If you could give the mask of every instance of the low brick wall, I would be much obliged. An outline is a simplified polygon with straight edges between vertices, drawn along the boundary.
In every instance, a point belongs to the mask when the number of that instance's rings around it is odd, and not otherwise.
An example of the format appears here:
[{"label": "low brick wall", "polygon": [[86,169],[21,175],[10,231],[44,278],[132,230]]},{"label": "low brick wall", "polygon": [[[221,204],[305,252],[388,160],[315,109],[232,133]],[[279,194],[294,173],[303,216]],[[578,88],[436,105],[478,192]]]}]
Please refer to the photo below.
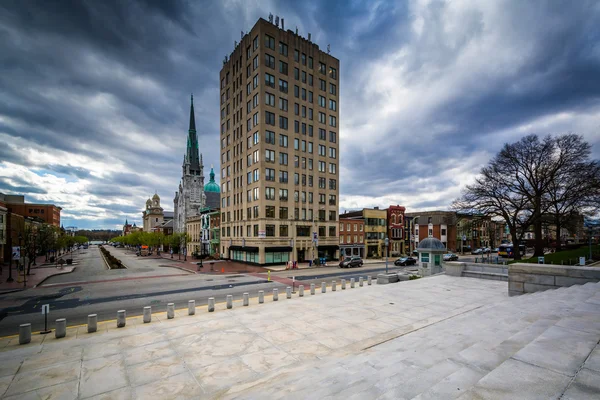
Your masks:
[{"label": "low brick wall", "polygon": [[509,291],[509,295],[511,296],[557,288],[600,281],[600,268],[596,267],[568,266],[559,266],[543,264],[537,264],[517,263],[509,265],[508,275]]}]

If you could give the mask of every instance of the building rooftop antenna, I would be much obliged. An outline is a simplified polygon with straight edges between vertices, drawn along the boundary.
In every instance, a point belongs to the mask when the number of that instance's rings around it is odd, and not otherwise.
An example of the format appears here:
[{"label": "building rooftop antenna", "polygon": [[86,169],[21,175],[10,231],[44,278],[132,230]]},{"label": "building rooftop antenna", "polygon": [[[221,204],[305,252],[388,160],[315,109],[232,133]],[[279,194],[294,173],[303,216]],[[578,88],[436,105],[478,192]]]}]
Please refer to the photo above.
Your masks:
[{"label": "building rooftop antenna", "polygon": [[276,16],[275,19],[275,24],[278,28],[279,26],[279,16]]},{"label": "building rooftop antenna", "polygon": [[269,18],[269,22],[272,23],[273,23],[273,14],[271,13],[269,13],[269,17],[267,18]]},{"label": "building rooftop antenna", "polygon": [[329,55],[330,51],[330,44],[328,44],[327,47],[327,52]]}]

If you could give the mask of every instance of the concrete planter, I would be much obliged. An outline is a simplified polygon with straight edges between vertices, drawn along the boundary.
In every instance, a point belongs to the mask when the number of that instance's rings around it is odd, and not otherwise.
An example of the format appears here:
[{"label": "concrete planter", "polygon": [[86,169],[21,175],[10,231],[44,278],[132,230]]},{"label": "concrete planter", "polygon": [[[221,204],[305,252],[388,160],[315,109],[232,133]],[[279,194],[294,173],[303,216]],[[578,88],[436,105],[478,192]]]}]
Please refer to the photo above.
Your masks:
[{"label": "concrete planter", "polygon": [[462,274],[465,268],[464,263],[451,262],[449,263],[445,263],[445,269],[446,275],[454,276],[458,276],[458,277],[462,276]]},{"label": "concrete planter", "polygon": [[395,283],[399,281],[397,273],[390,273],[386,274],[378,274],[377,277],[377,284],[384,284]]}]

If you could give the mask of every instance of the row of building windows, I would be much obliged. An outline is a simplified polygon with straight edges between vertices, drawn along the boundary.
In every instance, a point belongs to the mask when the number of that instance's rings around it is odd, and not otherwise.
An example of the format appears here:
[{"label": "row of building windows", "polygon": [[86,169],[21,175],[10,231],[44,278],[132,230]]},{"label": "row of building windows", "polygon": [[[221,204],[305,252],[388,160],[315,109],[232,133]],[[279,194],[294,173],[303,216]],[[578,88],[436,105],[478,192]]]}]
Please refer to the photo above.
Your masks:
[{"label": "row of building windows", "polygon": [[[364,231],[363,230],[363,225],[361,224],[353,224],[347,223],[346,226],[346,232],[351,232],[352,230],[352,225],[355,232],[359,230],[359,225],[360,227],[360,232]],[[340,226],[340,232],[344,232],[344,223],[341,223]]]},{"label": "row of building windows", "polygon": [[[272,187],[265,187],[265,200],[269,200],[273,201],[277,200],[284,201],[288,201],[288,189],[279,189],[279,196],[275,194],[276,189]],[[313,192],[299,191],[294,191],[294,201],[312,204],[314,200]],[[246,201],[249,203],[260,200],[260,187],[256,187],[246,191]],[[326,194],[319,193],[318,196],[318,203],[323,204],[336,205],[336,195],[332,194],[328,194],[328,203],[326,203],[327,198]],[[223,208],[231,206],[231,196],[225,196],[221,198]],[[240,204],[242,203],[241,194],[237,194],[233,196],[233,205]],[[251,179],[250,175],[248,179]]]},{"label": "row of building windows", "polygon": [[[311,153],[313,153],[313,142],[294,138],[294,150]],[[250,149],[254,146],[260,143],[260,132],[256,132],[247,137],[247,149]],[[264,134],[264,140],[266,144],[276,145],[276,136],[275,132],[266,130]],[[280,147],[288,148],[289,144],[289,136],[284,134],[279,134],[278,143]],[[329,131],[329,141],[332,143],[337,143],[337,134],[333,131]],[[319,129],[319,140],[327,140],[327,131],[323,129]],[[319,155],[326,156],[326,146],[324,145],[318,144]],[[222,161],[223,163],[230,160],[230,151],[222,153]],[[331,158],[336,158],[336,147],[329,147],[329,153]],[[225,149],[225,138],[222,141],[222,148]]]},{"label": "row of building windows", "polygon": [[[266,223],[264,232],[260,232],[258,223],[254,225],[245,225],[246,235],[244,236],[244,226],[225,227],[222,228],[222,235],[226,237],[285,237],[289,237],[289,232],[290,230],[288,225],[279,225],[278,230],[276,225]],[[328,237],[336,237],[336,227],[330,227],[318,226],[319,237],[323,238]],[[312,228],[311,226],[296,226],[296,237],[310,237]],[[277,230],[279,234],[276,234]]]},{"label": "row of building windows", "polygon": [[[314,68],[313,58],[300,51],[295,49],[294,52],[294,61],[308,67],[310,70]],[[325,75],[326,73],[332,79],[337,79],[337,69],[330,67],[328,71],[326,63],[318,62],[318,72]],[[248,46],[246,49],[246,61],[250,61],[252,55],[259,47],[258,35],[253,40],[252,47]],[[265,33],[264,42],[265,49],[276,50],[275,42],[275,38]],[[277,49],[280,56],[288,58],[288,45],[280,40]],[[228,78],[227,81],[220,83],[223,89],[228,82]]]},{"label": "row of building windows", "polygon": [[[326,210],[319,210],[314,214],[312,208],[293,208],[294,214],[288,213],[288,207],[278,207],[278,214],[276,214],[276,206],[265,206],[264,213],[264,218],[277,218],[285,220],[290,219],[308,221],[319,221],[323,222],[328,221],[332,222],[337,220],[337,210],[330,210],[327,216]],[[221,217],[223,223],[235,221],[241,221],[261,218],[260,207],[258,206],[246,207],[246,214],[244,215],[243,210],[234,210],[232,215],[231,211],[223,211]]]},{"label": "row of building windows", "polygon": [[[276,158],[275,150],[265,149],[265,162],[271,163],[275,164],[278,158],[279,165],[285,166],[289,165],[289,158],[288,153],[280,152]],[[294,167],[305,169],[312,171],[315,163],[313,159],[299,156],[294,156]],[[329,173],[333,175],[337,174],[337,163],[328,163],[324,161],[317,161],[316,163],[318,172],[325,173]],[[259,150],[256,150],[247,156],[247,167],[249,167],[260,162],[260,154]],[[224,179],[231,176],[231,166],[227,166],[222,169],[221,177]],[[336,148],[330,148],[329,157],[336,158]],[[325,154],[321,154],[320,155],[325,156]]]},{"label": "row of building windows", "polygon": [[[347,235],[345,236],[341,234],[340,235],[340,242],[341,244],[346,243],[363,243],[363,237],[361,234],[360,236],[356,235],[353,236],[354,240],[352,242],[352,237],[351,235]],[[346,238],[345,240],[344,242],[344,238]]]}]

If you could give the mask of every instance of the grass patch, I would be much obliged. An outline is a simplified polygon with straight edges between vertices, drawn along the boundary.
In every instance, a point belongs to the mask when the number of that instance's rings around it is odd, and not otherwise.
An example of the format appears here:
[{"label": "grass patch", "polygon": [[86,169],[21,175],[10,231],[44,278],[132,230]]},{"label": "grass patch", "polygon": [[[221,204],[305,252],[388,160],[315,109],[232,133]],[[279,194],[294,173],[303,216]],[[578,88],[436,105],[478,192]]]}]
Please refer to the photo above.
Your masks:
[{"label": "grass patch", "polygon": [[[545,264],[564,265],[579,265],[579,257],[585,257],[587,261],[590,255],[589,246],[583,246],[578,249],[566,250],[558,252],[545,254]],[[596,261],[600,260],[600,245],[592,245],[592,259]],[[509,264],[520,262],[521,263],[538,263],[537,256],[520,260],[510,260]]]}]

